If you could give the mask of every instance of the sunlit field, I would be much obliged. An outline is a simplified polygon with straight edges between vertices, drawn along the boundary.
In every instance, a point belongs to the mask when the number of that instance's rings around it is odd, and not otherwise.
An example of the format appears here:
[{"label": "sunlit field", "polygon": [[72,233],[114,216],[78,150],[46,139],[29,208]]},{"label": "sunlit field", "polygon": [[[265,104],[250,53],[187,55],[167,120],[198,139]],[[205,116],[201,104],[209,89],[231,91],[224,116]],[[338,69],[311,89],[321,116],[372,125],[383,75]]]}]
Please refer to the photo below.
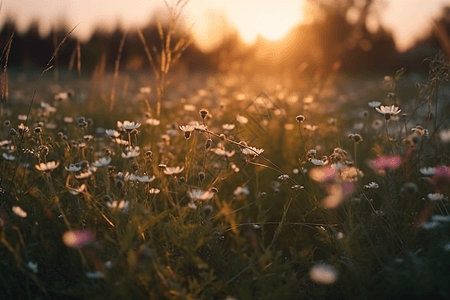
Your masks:
[{"label": "sunlit field", "polygon": [[[158,51],[138,30],[139,42],[151,68],[141,72],[124,72],[120,65],[120,49],[113,71],[96,66],[89,76],[77,71],[77,53],[70,71],[54,63],[66,39],[60,40],[45,69],[31,71],[7,70],[7,57],[12,49],[8,41],[2,56],[2,92],[0,134],[1,157],[0,232],[0,299],[400,299],[450,299],[450,146],[449,64],[442,52],[416,64],[426,67],[428,73],[411,73],[401,68],[385,74],[344,75],[335,64],[328,72],[314,78],[307,72],[291,76],[258,72],[239,72],[231,68],[224,72],[191,71],[176,64],[191,42],[181,39],[176,45],[164,44]],[[169,25],[160,37],[163,42],[171,37]]]}]

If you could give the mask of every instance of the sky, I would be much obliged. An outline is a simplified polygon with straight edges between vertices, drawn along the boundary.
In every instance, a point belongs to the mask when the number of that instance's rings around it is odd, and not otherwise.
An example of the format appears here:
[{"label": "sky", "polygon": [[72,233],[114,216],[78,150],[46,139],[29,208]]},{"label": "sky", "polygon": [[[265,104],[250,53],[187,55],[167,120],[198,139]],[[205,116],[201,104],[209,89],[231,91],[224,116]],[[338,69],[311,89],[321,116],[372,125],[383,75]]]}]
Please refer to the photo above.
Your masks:
[{"label": "sky", "polygon": [[[190,0],[185,9],[184,19],[187,26],[192,26],[192,31],[201,48],[207,50],[220,41],[224,26],[227,24],[237,28],[240,35],[246,43],[251,44],[260,35],[271,40],[282,38],[292,27],[308,19],[305,8],[306,1],[311,4],[315,0]],[[26,29],[30,21],[39,19],[43,33],[49,30],[53,24],[63,21],[71,28],[78,24],[75,34],[84,39],[88,38],[96,26],[113,27],[118,23],[126,27],[138,26],[147,23],[151,17],[155,15],[158,8],[165,9],[164,5],[162,0],[17,0],[0,0],[1,5],[0,18],[1,25],[9,14],[15,17],[19,24],[19,30]],[[381,0],[383,4],[379,18],[381,23],[393,32],[397,47],[401,51],[412,45],[417,37],[425,34],[430,27],[432,18],[438,17],[444,4],[450,5],[450,0]]]}]

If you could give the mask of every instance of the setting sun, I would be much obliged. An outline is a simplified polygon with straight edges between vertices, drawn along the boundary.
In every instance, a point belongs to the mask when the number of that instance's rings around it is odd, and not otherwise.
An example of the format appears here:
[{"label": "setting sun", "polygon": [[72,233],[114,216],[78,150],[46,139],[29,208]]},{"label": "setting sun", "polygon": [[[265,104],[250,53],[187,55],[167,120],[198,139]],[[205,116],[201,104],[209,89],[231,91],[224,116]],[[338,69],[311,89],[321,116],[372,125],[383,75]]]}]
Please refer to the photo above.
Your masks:
[{"label": "setting sun", "polygon": [[219,42],[223,32],[232,29],[236,29],[244,42],[248,44],[254,43],[258,36],[274,41],[283,38],[293,27],[302,22],[303,18],[303,2],[298,0],[294,1],[290,0],[276,2],[272,1],[236,1],[218,2],[213,10],[206,9],[208,6],[206,2],[198,0],[190,3],[186,8],[186,13],[187,17],[194,25],[192,29],[197,42],[202,49],[207,50],[213,48]]},{"label": "setting sun", "polygon": [[236,26],[244,41],[250,44],[254,42],[258,35],[270,40],[277,40],[283,37],[293,27],[302,21],[301,1],[288,1],[275,3],[262,1],[264,2],[250,3],[248,6],[246,5],[239,10],[234,9],[227,12],[232,23]]}]

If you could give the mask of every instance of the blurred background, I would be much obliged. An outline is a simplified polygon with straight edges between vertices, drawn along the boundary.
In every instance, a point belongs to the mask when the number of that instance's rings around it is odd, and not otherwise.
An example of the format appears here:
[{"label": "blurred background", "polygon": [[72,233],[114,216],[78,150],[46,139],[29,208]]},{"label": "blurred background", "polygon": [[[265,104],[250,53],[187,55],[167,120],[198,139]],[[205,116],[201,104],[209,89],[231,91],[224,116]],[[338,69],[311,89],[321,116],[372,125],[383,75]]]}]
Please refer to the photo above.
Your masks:
[{"label": "blurred background", "polygon": [[[440,51],[450,55],[450,1],[434,0],[237,0],[224,1],[190,0],[184,7],[176,37],[172,42],[176,44],[177,38],[187,36],[193,41],[181,57],[178,68],[183,68],[188,72],[259,72],[266,73],[283,72],[315,76],[337,70],[350,74],[382,74],[404,67],[408,71],[426,72],[429,66],[422,60],[434,56]],[[105,1],[90,1],[84,0],[68,1],[50,0],[44,1],[2,0],[0,15],[0,46],[3,50],[14,33],[7,68],[25,71],[45,67],[55,48],[74,26],[78,25],[58,53],[57,63],[61,69],[76,70],[78,55],[82,66],[81,73],[91,74],[101,61],[106,70],[114,70],[121,40],[125,37],[120,63],[121,70],[132,72],[146,71],[150,68],[145,51],[136,30],[141,29],[149,46],[159,49],[160,45],[157,23],[161,22],[164,27],[169,18],[164,1],[155,0]]]}]

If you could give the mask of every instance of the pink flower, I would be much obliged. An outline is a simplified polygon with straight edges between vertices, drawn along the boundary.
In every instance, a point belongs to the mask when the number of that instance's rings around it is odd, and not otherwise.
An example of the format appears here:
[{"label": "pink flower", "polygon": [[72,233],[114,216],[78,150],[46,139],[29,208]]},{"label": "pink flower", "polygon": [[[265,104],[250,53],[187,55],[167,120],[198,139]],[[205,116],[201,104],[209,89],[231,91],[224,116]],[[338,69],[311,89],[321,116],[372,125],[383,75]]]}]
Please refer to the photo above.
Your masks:
[{"label": "pink flower", "polygon": [[327,186],[327,195],[322,201],[322,206],[327,209],[330,209],[338,207],[346,197],[350,196],[353,193],[354,189],[354,184],[351,182],[344,182],[342,183],[334,183]]},{"label": "pink flower", "polygon": [[337,173],[336,170],[330,167],[326,167],[322,168],[315,168],[311,170],[309,174],[312,180],[322,183],[334,180]]},{"label": "pink flower", "polygon": [[450,168],[445,166],[438,166],[435,168],[435,172],[434,174],[431,178],[431,183],[437,190],[446,195],[450,194]]},{"label": "pink flower", "polygon": [[370,167],[376,171],[380,171],[388,169],[395,169],[399,167],[401,163],[401,159],[399,155],[396,155],[392,156],[387,156],[376,158],[378,159],[370,160],[368,163],[369,167]]},{"label": "pink flower", "polygon": [[87,244],[93,240],[93,235],[91,231],[85,230],[69,230],[64,233],[62,237],[63,243],[68,247],[74,248],[78,248],[83,246]]}]

